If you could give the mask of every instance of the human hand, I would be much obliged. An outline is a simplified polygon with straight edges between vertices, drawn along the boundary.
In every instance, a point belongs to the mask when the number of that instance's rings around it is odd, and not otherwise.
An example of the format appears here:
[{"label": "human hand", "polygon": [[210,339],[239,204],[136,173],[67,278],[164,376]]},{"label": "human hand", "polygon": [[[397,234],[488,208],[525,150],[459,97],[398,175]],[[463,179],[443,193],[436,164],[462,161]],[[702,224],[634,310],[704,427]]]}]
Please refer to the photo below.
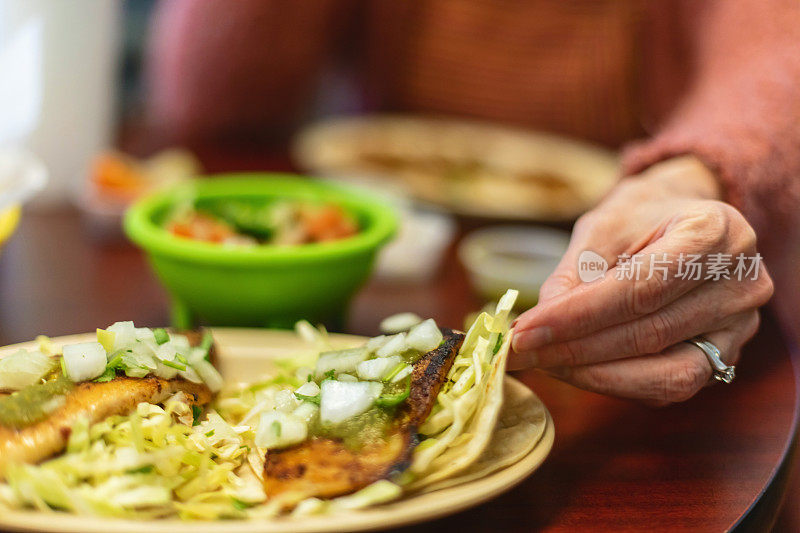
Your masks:
[{"label": "human hand", "polygon": [[[734,207],[720,201],[717,182],[709,170],[694,157],[679,157],[654,166],[638,176],[623,180],[602,203],[577,221],[567,253],[541,289],[539,303],[516,319],[509,369],[536,367],[576,386],[601,393],[642,400],[659,405],[686,400],[708,383],[712,375],[710,363],[698,348],[683,341],[702,334],[719,348],[727,365],[737,363],[742,345],[755,334],[759,323],[758,308],[768,301],[773,291],[772,282],[759,260],[756,275],[751,272],[740,281],[733,272],[739,253],[748,259],[756,256],[756,238],[754,230]],[[708,279],[705,267],[699,279],[684,279],[678,275],[679,255],[699,254],[707,268],[710,254],[730,254],[730,279]],[[595,251],[610,264],[604,279],[583,284],[578,275],[578,258],[583,250]],[[617,258],[624,253],[642,261],[640,276],[624,280],[625,265],[618,264]],[[666,253],[666,270],[652,268],[651,257],[662,260]]]}]

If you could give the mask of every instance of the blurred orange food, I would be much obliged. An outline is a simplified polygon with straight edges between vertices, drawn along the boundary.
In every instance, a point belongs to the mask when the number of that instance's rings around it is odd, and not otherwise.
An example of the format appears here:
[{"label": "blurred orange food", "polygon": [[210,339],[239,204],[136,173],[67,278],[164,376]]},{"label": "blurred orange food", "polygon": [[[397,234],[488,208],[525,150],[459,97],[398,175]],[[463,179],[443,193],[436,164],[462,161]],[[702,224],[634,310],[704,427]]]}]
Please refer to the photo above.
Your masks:
[{"label": "blurred orange food", "polygon": [[97,155],[91,165],[89,180],[96,198],[116,203],[127,204],[153,189],[186,180],[196,176],[202,172],[200,164],[193,154],[183,149],[170,149],[158,153],[148,159],[138,159],[117,151],[106,151]]},{"label": "blurred orange food", "polygon": [[177,236],[195,240],[219,243],[224,243],[239,236],[235,230],[228,224],[212,216],[197,212],[193,212],[180,218],[171,220],[166,227],[168,231]]},{"label": "blurred orange food", "polygon": [[290,246],[344,239],[358,233],[359,228],[356,220],[341,207],[333,204],[318,204],[302,202],[280,201],[259,205],[233,200],[226,200],[200,208],[183,205],[168,218],[164,226],[167,231],[179,237],[220,244],[252,246],[260,244]]},{"label": "blurred orange food", "polygon": [[307,242],[321,242],[341,239],[357,234],[358,228],[354,220],[343,211],[338,205],[325,205],[323,206],[305,206],[299,213],[303,230],[307,237]]},{"label": "blurred orange food", "polygon": [[139,163],[134,159],[117,152],[105,152],[98,155],[93,162],[91,172],[91,181],[97,187],[98,191],[115,198],[119,200],[128,201],[135,199],[147,190],[150,186],[143,169]]}]

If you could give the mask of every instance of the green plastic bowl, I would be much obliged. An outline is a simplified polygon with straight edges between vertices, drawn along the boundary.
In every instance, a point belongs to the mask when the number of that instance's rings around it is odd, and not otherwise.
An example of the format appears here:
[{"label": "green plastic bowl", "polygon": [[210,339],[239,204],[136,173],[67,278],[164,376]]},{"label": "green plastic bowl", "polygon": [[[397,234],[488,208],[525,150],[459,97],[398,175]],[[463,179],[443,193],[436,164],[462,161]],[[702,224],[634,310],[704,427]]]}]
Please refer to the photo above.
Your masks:
[{"label": "green plastic bowl", "polygon": [[[124,222],[125,232],[131,240],[146,251],[149,261],[173,299],[172,322],[175,327],[184,328],[196,325],[198,320],[210,325],[254,327],[291,327],[298,319],[332,323],[340,322],[351,298],[371,273],[377,251],[392,238],[397,228],[397,220],[391,208],[377,199],[358,190],[292,175],[262,174],[221,175],[169,189],[141,199],[127,211]],[[354,215],[360,223],[361,231],[355,236],[332,242],[287,246],[226,247],[174,236],[160,226],[172,207],[191,195],[198,199],[293,199],[335,203]]]}]

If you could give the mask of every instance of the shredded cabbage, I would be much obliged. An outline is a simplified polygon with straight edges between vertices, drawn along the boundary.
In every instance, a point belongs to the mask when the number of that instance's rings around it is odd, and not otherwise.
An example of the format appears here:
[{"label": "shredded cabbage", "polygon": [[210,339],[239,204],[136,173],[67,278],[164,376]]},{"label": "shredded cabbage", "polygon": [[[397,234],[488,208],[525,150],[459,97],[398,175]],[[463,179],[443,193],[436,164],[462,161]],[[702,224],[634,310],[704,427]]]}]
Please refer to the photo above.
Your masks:
[{"label": "shredded cabbage", "polygon": [[466,334],[465,339],[448,376],[448,380],[441,389],[431,414],[419,429],[420,434],[435,442],[428,444],[426,440],[415,449],[410,470],[414,475],[420,475],[426,471],[434,460],[451,447],[456,446],[463,441],[464,430],[475,413],[480,402],[484,379],[488,376],[488,371],[504,337],[510,330],[510,315],[519,292],[515,290],[510,290],[499,300],[494,314],[484,312],[479,315]]},{"label": "shredded cabbage", "polygon": [[261,483],[252,472],[248,457],[250,449],[246,442],[253,439],[250,426],[233,426],[213,411],[198,425],[193,427],[183,416],[192,409],[177,395],[164,407],[143,402],[130,416],[116,416],[91,426],[83,422],[75,425],[69,440],[67,453],[40,465],[10,465],[6,472],[7,486],[0,491],[0,498],[12,505],[29,505],[38,509],[56,508],[76,513],[129,518],[156,518],[177,517],[189,519],[243,518],[247,508],[266,499]]},{"label": "shredded cabbage", "polygon": [[[332,350],[326,332],[302,321],[295,329],[315,350],[296,359],[277,362],[274,373],[257,383],[231,385],[220,393],[204,419],[197,421],[184,393],[178,393],[161,406],[142,402],[130,416],[114,416],[92,426],[82,419],[73,426],[65,454],[38,465],[10,464],[5,471],[6,483],[0,483],[0,506],[63,510],[79,514],[138,519],[175,518],[190,520],[214,520],[232,518],[260,519],[278,516],[286,503],[278,498],[268,501],[263,486],[266,451],[255,443],[268,447],[297,439],[287,421],[303,424],[320,414],[320,406],[314,403],[332,385],[351,388],[369,384],[379,389],[380,382],[345,383],[346,374],[339,374],[340,381],[323,382],[322,388],[315,382],[312,367],[320,352]],[[403,484],[425,472],[426,468],[449,448],[463,443],[472,436],[465,432],[481,400],[482,385],[508,329],[516,291],[509,291],[500,301],[494,313],[482,313],[469,330],[428,420],[419,428],[424,441],[415,449],[411,469],[393,481],[381,480],[353,494],[331,500],[311,498],[298,502],[291,515],[302,516],[357,509],[400,498]],[[207,350],[190,348],[185,337],[136,327],[131,323],[118,323],[98,333],[98,342],[115,350],[109,353],[109,369],[131,374],[172,372],[191,380],[204,381],[215,391],[224,387],[220,377],[206,359]],[[359,374],[388,381],[404,380],[413,366],[400,362],[395,352],[406,349],[406,339],[425,349],[441,341],[429,322],[423,322],[409,333],[370,340],[366,352],[387,357],[378,369],[374,359],[359,367]],[[53,353],[45,343],[40,343],[48,355]],[[263,433],[269,428],[275,435]]]}]

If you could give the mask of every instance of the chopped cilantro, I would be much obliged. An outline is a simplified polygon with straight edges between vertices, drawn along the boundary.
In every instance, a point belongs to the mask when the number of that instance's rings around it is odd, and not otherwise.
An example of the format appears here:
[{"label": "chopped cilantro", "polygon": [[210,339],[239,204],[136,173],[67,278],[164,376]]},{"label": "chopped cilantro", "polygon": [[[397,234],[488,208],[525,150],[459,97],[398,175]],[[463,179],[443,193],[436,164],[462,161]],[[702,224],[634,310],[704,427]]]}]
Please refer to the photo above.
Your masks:
[{"label": "chopped cilantro", "polygon": [[165,360],[164,360],[162,361],[161,361],[164,365],[180,371],[186,371],[187,369],[186,365],[177,362]]},{"label": "chopped cilantro", "polygon": [[166,343],[170,340],[168,332],[162,328],[154,328],[153,332],[155,340],[158,345],[162,345]]},{"label": "chopped cilantro", "polygon": [[192,426],[196,426],[200,424],[200,417],[202,416],[203,410],[200,406],[196,405],[192,405],[193,422]]},{"label": "chopped cilantro", "polygon": [[238,510],[244,510],[250,507],[251,506],[247,503],[242,501],[236,498],[231,498],[232,502],[232,505]]},{"label": "chopped cilantro", "polygon": [[101,383],[108,382],[112,380],[116,377],[116,369],[109,365],[105,370],[102,375],[95,379],[94,382]]},{"label": "chopped cilantro", "polygon": [[213,344],[213,336],[209,331],[205,331],[203,335],[202,340],[199,346],[205,353],[205,359],[210,361],[210,351]]},{"label": "chopped cilantro", "polygon": [[493,350],[493,355],[496,355],[500,349],[502,345],[503,341],[503,335],[501,332],[498,336],[498,339],[496,344]]},{"label": "chopped cilantro", "polygon": [[145,465],[145,466],[127,471],[127,473],[132,474],[145,474],[150,473],[154,471],[154,466],[152,465]]},{"label": "chopped cilantro", "polygon": [[318,394],[314,396],[311,396],[300,394],[296,392],[294,394],[297,399],[303,401],[307,401],[314,404],[319,405],[320,405],[320,395]]}]

